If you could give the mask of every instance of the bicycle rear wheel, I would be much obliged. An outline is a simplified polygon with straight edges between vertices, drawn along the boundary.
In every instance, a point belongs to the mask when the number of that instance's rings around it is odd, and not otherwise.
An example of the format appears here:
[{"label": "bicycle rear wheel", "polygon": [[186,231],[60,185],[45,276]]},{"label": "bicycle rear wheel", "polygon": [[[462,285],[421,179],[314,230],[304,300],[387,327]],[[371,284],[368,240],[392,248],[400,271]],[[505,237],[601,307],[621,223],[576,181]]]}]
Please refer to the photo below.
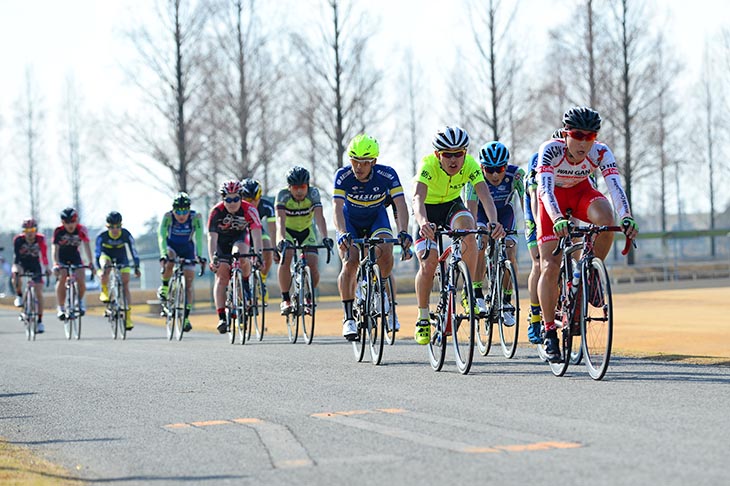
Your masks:
[{"label": "bicycle rear wheel", "polygon": [[609,365],[612,345],[613,314],[612,309],[612,296],[608,277],[604,262],[599,258],[593,257],[584,266],[582,278],[583,299],[581,309],[581,321],[582,347],[586,366],[591,377],[595,380],[600,380],[604,377]]},{"label": "bicycle rear wheel", "polygon": [[36,303],[35,290],[31,285],[26,291],[23,299],[24,319],[27,340],[35,340],[37,329],[37,322],[38,316],[36,308]]},{"label": "bicycle rear wheel", "polygon": [[379,267],[376,263],[372,268],[370,287],[368,290],[367,320],[367,332],[371,358],[371,362],[376,365],[380,364],[382,360],[384,344],[385,324],[386,315],[385,312],[385,301],[386,297],[383,286],[383,280],[381,276]]},{"label": "bicycle rear wheel", "polygon": [[386,279],[382,280],[385,288],[386,308],[386,316],[387,322],[385,328],[385,342],[390,345],[395,344],[397,330],[396,327],[397,318],[396,313],[396,306],[397,304],[394,299],[394,288],[391,275]]},{"label": "bicycle rear wheel", "polygon": [[561,361],[557,363],[549,362],[552,373],[556,376],[563,376],[567,370],[570,363],[570,351],[572,348],[572,337],[570,329],[570,324],[573,319],[573,313],[570,308],[570,290],[567,286],[564,272],[561,272],[558,280],[559,289],[559,293],[555,316],[555,323],[561,326],[557,330],[560,341],[561,353]]},{"label": "bicycle rear wheel", "polygon": [[302,287],[300,290],[300,296],[302,329],[306,344],[311,344],[314,335],[315,321],[315,314],[316,308],[313,282],[309,266],[305,266],[303,270]]},{"label": "bicycle rear wheel", "polygon": [[120,305],[119,309],[118,318],[119,333],[122,340],[126,339],[127,330],[126,325],[127,320],[127,316],[130,310],[129,308],[129,304],[127,300],[121,280],[117,280],[117,294],[120,296],[118,301]]},{"label": "bicycle rear wheel", "polygon": [[162,308],[165,318],[166,336],[169,341],[173,339],[175,332],[175,324],[174,301],[177,291],[177,280],[174,276],[169,283],[167,299],[161,303]]},{"label": "bicycle rear wheel", "polygon": [[[298,313],[302,310],[298,306],[298,296],[292,301],[293,307],[286,316],[286,321],[288,337],[290,343],[294,344],[298,341],[299,319]],[[296,278],[293,276],[290,283],[290,294],[295,296],[299,295],[298,287],[296,283]]]},{"label": "bicycle rear wheel", "polygon": [[[504,262],[502,282],[497,285],[502,288],[499,305],[500,311],[498,314],[500,341],[503,354],[507,359],[511,359],[516,352],[519,332],[519,291],[516,276],[510,260]],[[505,313],[511,313],[515,323],[510,327],[505,324]],[[506,296],[510,296],[508,301]],[[507,293],[511,290],[511,294]]]},{"label": "bicycle rear wheel", "polygon": [[78,340],[80,339],[81,331],[82,316],[81,311],[81,303],[80,296],[78,288],[78,282],[74,281],[71,287],[73,291],[74,298],[72,299],[73,305],[72,310],[75,317],[72,328],[72,335],[74,339]]},{"label": "bicycle rear wheel", "polygon": [[[243,277],[240,270],[235,270],[232,277],[234,281],[234,302],[235,316],[234,320],[231,324],[232,328],[237,328],[240,344],[244,346],[247,336],[246,324],[247,324],[246,310],[248,305],[246,294],[243,289]],[[236,340],[232,338],[232,343]]]},{"label": "bicycle rear wheel", "polygon": [[255,270],[252,274],[252,290],[251,288],[252,300],[250,307],[251,311],[249,316],[248,331],[250,341],[251,329],[255,328],[257,341],[261,341],[263,338],[265,330],[265,305],[263,297],[263,285],[260,272],[259,270]]},{"label": "bicycle rear wheel", "polygon": [[[437,309],[436,313],[431,313],[430,317],[431,323],[431,334],[428,346],[429,361],[434,371],[441,371],[445,360],[446,348],[445,315],[446,312],[441,312]],[[442,266],[440,263],[435,274],[433,291],[439,295],[439,307],[445,309],[446,305],[443,301],[443,279],[441,271]]]},{"label": "bicycle rear wheel", "polygon": [[457,368],[463,374],[468,374],[472,365],[474,348],[475,316],[474,310],[475,304],[471,278],[465,262],[459,261],[457,265],[453,270],[453,288],[449,295],[451,302],[449,309],[452,314],[452,337]]}]

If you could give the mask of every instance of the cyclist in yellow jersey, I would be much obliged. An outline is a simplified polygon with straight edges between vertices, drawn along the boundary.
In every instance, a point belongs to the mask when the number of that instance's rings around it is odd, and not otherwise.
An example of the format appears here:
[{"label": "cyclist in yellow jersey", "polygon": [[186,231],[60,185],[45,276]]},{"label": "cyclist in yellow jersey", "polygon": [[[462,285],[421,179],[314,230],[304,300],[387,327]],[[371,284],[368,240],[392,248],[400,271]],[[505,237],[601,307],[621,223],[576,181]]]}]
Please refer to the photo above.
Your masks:
[{"label": "cyclist in yellow jersey", "polygon": [[[283,252],[288,242],[306,246],[312,246],[317,245],[314,223],[322,236],[322,244],[331,249],[334,245],[334,241],[328,237],[326,220],[323,215],[322,206],[318,189],[309,185],[310,175],[304,167],[294,166],[287,174],[287,180],[288,188],[282,189],[277,196],[275,205],[276,211],[277,239],[279,252]],[[288,314],[292,309],[289,292],[291,281],[291,271],[290,266],[293,252],[289,251],[282,255],[278,271],[278,278],[282,296],[280,308],[282,316]],[[316,248],[304,250],[308,253],[307,262],[310,269],[315,290],[319,282],[318,259],[318,252]]]},{"label": "cyclist in yellow jersey", "polygon": [[[430,251],[428,257],[424,259],[427,248],[436,248],[434,228],[438,226],[453,229],[475,229],[474,217],[466,208],[460,196],[461,190],[467,183],[471,183],[486,212],[489,222],[494,224],[492,236],[496,238],[503,237],[505,233],[497,218],[497,212],[479,165],[467,152],[470,140],[467,132],[458,126],[451,127],[447,126],[436,133],[432,143],[435,151],[424,158],[417,174],[413,202],[414,217],[419,226],[415,248],[421,263],[415,281],[418,306],[418,319],[415,330],[415,341],[422,345],[428,344],[430,336],[429,299],[438,262],[437,251]],[[472,275],[476,269],[476,242],[474,236],[470,235],[463,239],[463,250],[462,257]]]}]

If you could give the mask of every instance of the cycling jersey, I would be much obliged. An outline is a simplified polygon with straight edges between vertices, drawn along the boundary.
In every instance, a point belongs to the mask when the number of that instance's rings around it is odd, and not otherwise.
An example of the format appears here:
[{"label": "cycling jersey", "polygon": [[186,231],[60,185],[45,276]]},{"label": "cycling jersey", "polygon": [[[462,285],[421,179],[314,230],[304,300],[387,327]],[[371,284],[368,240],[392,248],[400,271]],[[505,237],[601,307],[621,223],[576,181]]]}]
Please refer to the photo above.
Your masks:
[{"label": "cycling jersey", "polygon": [[65,264],[80,265],[82,260],[79,248],[83,242],[88,242],[90,241],[86,227],[77,223],[75,230],[70,233],[66,230],[64,225],[59,226],[54,230],[53,237],[53,244],[58,246],[58,260],[57,264]]},{"label": "cycling jersey", "polygon": [[217,233],[219,242],[224,241],[244,241],[248,228],[255,229],[261,229],[262,225],[259,217],[258,212],[254,206],[242,200],[240,208],[234,213],[227,212],[223,201],[213,207],[210,213],[208,223],[208,231],[211,233]]},{"label": "cycling jersey", "polygon": [[[553,139],[542,144],[538,152],[537,170],[539,175],[538,184],[540,201],[545,207],[547,213],[552,221],[563,215],[563,211],[559,202],[555,195],[555,188],[569,189],[587,180],[594,169],[599,168],[605,180],[615,208],[621,219],[631,214],[627,198],[622,187],[616,161],[608,146],[600,142],[595,142],[590,149],[585,159],[578,163],[573,163],[568,160],[566,152],[566,144],[564,140]],[[588,208],[583,208],[584,213]]]},{"label": "cycling jersey", "polygon": [[365,219],[369,220],[375,218],[385,206],[388,196],[391,200],[397,197],[403,197],[403,190],[397,174],[391,167],[378,164],[373,166],[368,180],[363,182],[357,179],[351,166],[341,168],[335,173],[334,198],[343,200],[346,215],[359,220]]},{"label": "cycling jersey", "polygon": [[262,225],[262,237],[266,239],[270,239],[268,233],[268,221],[275,221],[275,209],[273,201],[269,198],[265,196],[262,196],[258,204],[257,208]]},{"label": "cycling jersey", "polygon": [[288,188],[284,188],[278,193],[275,204],[276,210],[284,210],[286,215],[285,228],[297,231],[303,231],[308,229],[313,226],[314,212],[315,208],[322,207],[319,191],[317,188],[309,186],[308,191],[305,197],[302,201],[296,201]]},{"label": "cycling jersey", "polygon": [[429,154],[423,159],[416,178],[416,182],[420,182],[424,184],[428,187],[425,204],[438,204],[450,202],[460,197],[460,193],[463,187],[468,183],[475,185],[480,182],[484,182],[484,178],[478,163],[471,155],[466,155],[463,166],[459,172],[452,176],[448,175],[442,168],[439,160],[435,154]]},{"label": "cycling jersey", "polygon": [[42,261],[44,266],[48,265],[47,247],[44,234],[36,233],[34,241],[31,242],[26,239],[25,234],[22,233],[15,236],[13,240],[14,252],[14,263],[20,265],[26,270],[30,270],[37,267],[40,274],[40,262]]},{"label": "cycling jersey", "polygon": [[136,267],[140,266],[140,260],[135,246],[134,239],[129,231],[125,228],[121,228],[121,233],[117,238],[113,237],[110,231],[106,230],[100,233],[96,238],[95,253],[97,264],[100,265],[99,260],[103,255],[110,259],[115,260],[121,267],[125,267],[129,266],[129,257],[130,253]]},{"label": "cycling jersey", "polygon": [[[525,173],[522,169],[514,165],[508,165],[505,171],[505,176],[500,184],[494,185],[485,179],[486,184],[489,189],[491,195],[496,209],[499,209],[507,205],[511,205],[514,195],[517,194],[521,199],[524,193],[524,185],[523,181]],[[465,193],[467,201],[474,201],[478,200],[478,196],[472,184],[467,184]],[[484,212],[480,201],[479,206],[480,214]]]},{"label": "cycling jersey", "polygon": [[530,192],[532,190],[537,190],[537,167],[538,153],[534,153],[528,163],[525,187],[523,208],[525,225],[525,236],[528,248],[533,247],[537,245],[537,230],[536,226],[535,215],[533,215],[531,203],[532,199]]},{"label": "cycling jersey", "polygon": [[158,244],[161,258],[167,257],[169,247],[180,257],[192,260],[198,254],[202,251],[203,245],[203,239],[202,216],[195,211],[190,211],[188,217],[185,222],[181,223],[175,218],[172,211],[168,211],[163,217],[158,230]]}]

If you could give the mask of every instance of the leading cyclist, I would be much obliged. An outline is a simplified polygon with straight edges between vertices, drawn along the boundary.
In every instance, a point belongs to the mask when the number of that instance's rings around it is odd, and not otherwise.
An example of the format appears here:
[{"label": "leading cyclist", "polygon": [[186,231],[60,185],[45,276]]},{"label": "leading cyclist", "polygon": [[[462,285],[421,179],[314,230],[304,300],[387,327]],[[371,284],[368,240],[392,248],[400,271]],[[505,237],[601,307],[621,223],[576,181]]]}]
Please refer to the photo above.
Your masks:
[{"label": "leading cyclist", "polygon": [[[605,180],[615,207],[620,216],[622,228],[627,238],[635,238],[638,233],[638,226],[632,216],[628,201],[622,186],[616,161],[608,146],[596,140],[601,124],[601,116],[594,110],[587,107],[574,107],[565,112],[563,119],[563,139],[553,139],[543,143],[538,152],[537,168],[539,201],[538,239],[541,273],[538,285],[538,292],[544,320],[546,353],[552,363],[560,360],[559,343],[554,319],[559,290],[556,284],[559,275],[561,256],[552,254],[558,243],[558,239],[569,235],[568,220],[563,212],[570,208],[575,218],[598,225],[614,225],[613,209],[607,199],[592,186],[588,176],[595,168],[599,168]],[[603,259],[608,253],[613,241],[613,232],[603,232],[596,237],[594,248],[596,256]],[[589,281],[589,302],[591,295]]]},{"label": "leading cyclist", "polygon": [[[451,229],[474,229],[475,225],[473,216],[466,208],[460,196],[461,189],[468,183],[472,184],[480,201],[485,209],[489,222],[494,224],[491,235],[496,239],[506,235],[498,221],[496,209],[480,168],[474,158],[467,154],[470,139],[468,133],[458,126],[447,126],[437,132],[432,142],[434,152],[424,157],[416,177],[416,185],[413,200],[414,217],[419,226],[416,244],[420,265],[415,281],[418,305],[418,319],[415,329],[415,339],[418,344],[425,345],[430,341],[430,322],[429,299],[438,262],[436,251],[430,251],[428,258],[424,258],[427,249],[436,247],[434,228],[440,226]],[[463,239],[463,252],[462,257],[473,276],[476,270],[476,243],[473,235],[469,235]]]},{"label": "leading cyclist", "polygon": [[[64,306],[66,299],[66,281],[68,271],[59,267],[65,264],[81,266],[83,262],[79,248],[83,245],[88,267],[93,269],[93,260],[88,232],[85,226],[79,223],[79,216],[75,208],[67,207],[60,214],[62,225],[54,229],[52,248],[52,256],[54,264],[54,272],[58,278],[56,283],[57,315],[60,320],[64,320],[66,316]],[[75,271],[78,288],[79,312],[82,317],[85,313],[85,304],[84,297],[86,289],[85,269],[79,268]]]}]

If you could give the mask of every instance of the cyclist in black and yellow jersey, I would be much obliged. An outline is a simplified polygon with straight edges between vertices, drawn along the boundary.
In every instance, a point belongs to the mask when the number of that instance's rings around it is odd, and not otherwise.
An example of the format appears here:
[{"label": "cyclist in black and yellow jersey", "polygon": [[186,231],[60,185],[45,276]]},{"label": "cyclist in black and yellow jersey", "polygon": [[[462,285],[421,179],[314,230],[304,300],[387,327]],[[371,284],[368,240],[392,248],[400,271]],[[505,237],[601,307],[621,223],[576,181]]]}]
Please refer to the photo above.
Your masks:
[{"label": "cyclist in black and yellow jersey", "polygon": [[[262,187],[261,182],[252,178],[248,178],[241,181],[242,191],[242,195],[245,201],[257,208],[262,225],[262,240],[264,249],[270,249],[274,247],[270,235],[275,235],[276,231],[274,202],[269,198],[262,195]],[[266,280],[274,259],[278,260],[278,255],[271,251],[264,251],[262,256],[263,264],[260,270],[261,275],[264,286],[264,299],[268,302],[268,293],[266,287]]]},{"label": "cyclist in black and yellow jersey", "polygon": [[[287,181],[288,187],[280,191],[276,198],[277,247],[280,252],[284,251],[288,242],[304,246],[313,246],[317,245],[314,223],[322,236],[322,244],[331,249],[334,245],[334,241],[327,236],[327,225],[323,213],[319,190],[309,185],[310,179],[310,174],[304,167],[294,166],[287,174]],[[282,315],[288,314],[292,308],[289,292],[291,280],[291,272],[290,268],[292,252],[285,252],[281,260],[278,271],[279,283],[282,295],[281,310]],[[318,286],[319,278],[317,248],[307,249],[307,261],[311,271],[314,289]]]},{"label": "cyclist in black and yellow jersey", "polygon": [[[470,140],[468,133],[458,126],[447,126],[436,133],[432,143],[435,152],[424,157],[417,173],[413,203],[414,217],[419,227],[415,248],[420,261],[420,267],[415,279],[418,307],[418,318],[415,330],[415,341],[422,345],[428,344],[430,337],[429,299],[438,262],[437,251],[430,251],[428,257],[424,259],[427,248],[436,248],[434,228],[440,226],[451,229],[475,229],[474,218],[465,206],[460,196],[461,190],[467,183],[471,183],[487,215],[489,222],[494,224],[491,236],[498,238],[506,234],[498,221],[496,209],[479,165],[472,156],[467,154]],[[476,241],[472,234],[463,239],[463,250],[462,257],[472,275],[475,273],[477,260]]]}]

